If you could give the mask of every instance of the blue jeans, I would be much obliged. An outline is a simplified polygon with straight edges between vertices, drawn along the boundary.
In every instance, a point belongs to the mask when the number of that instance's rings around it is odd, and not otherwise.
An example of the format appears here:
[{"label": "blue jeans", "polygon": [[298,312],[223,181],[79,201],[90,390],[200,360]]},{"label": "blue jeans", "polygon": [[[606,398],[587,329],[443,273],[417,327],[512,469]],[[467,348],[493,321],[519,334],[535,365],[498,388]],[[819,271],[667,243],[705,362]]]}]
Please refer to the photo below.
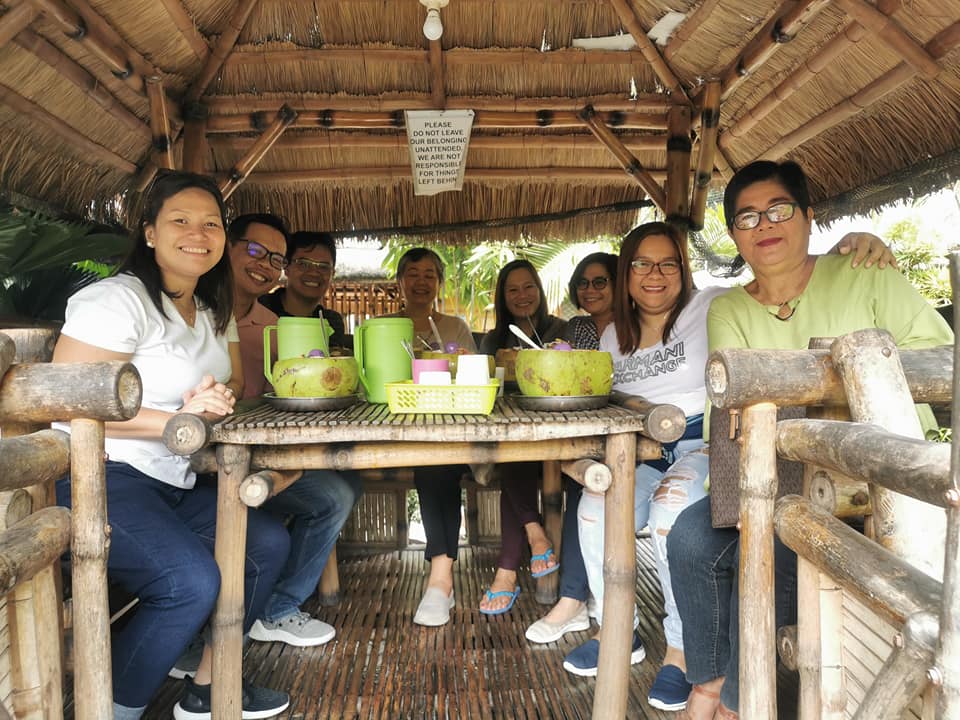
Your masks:
[{"label": "blue jeans", "polygon": [[[667,645],[679,649],[683,648],[683,635],[680,618],[671,588],[670,569],[666,542],[676,519],[685,508],[705,496],[704,482],[708,471],[708,458],[701,437],[679,441],[670,452],[669,460],[637,465],[635,476],[635,530],[649,526],[653,543],[653,553],[664,598],[665,619],[663,624]],[[581,547],[591,591],[597,602],[598,622],[602,624],[604,537],[604,496],[584,491],[579,508],[579,527]]]},{"label": "blue jeans", "polygon": [[564,511],[562,527],[560,581],[559,593],[561,597],[571,598],[585,603],[589,595],[589,584],[580,545],[578,526],[578,509],[582,494],[583,487],[569,477],[565,477],[566,505]]},{"label": "blue jeans", "polygon": [[301,604],[315,591],[328,559],[342,528],[361,493],[361,480],[355,472],[338,473],[330,470],[308,470],[291,486],[266,502],[263,509],[276,516],[292,516],[290,548],[290,553],[263,611],[262,620],[277,621],[297,612]]},{"label": "blue jeans", "polygon": [[[708,496],[686,509],[677,519],[667,541],[674,594],[683,624],[683,646],[687,668],[686,679],[693,684],[702,684],[720,677],[726,677],[721,692],[721,701],[728,708],[737,712],[739,705],[739,531],[734,528],[713,528]],[[774,551],[776,622],[777,627],[796,623],[796,555],[776,539]]]},{"label": "blue jeans", "polygon": [[[220,573],[213,556],[217,502],[215,489],[199,486],[187,491],[158,481],[123,463],[106,462],[107,512],[112,532],[108,560],[108,575],[140,600],[130,621],[112,637],[112,651],[114,702],[132,708],[145,707],[189,642],[196,636],[211,614],[220,588]],[[282,525],[265,513],[249,510],[247,529],[244,631],[248,630],[263,608],[289,550],[289,537]],[[57,504],[71,507],[69,477],[56,482]]]}]

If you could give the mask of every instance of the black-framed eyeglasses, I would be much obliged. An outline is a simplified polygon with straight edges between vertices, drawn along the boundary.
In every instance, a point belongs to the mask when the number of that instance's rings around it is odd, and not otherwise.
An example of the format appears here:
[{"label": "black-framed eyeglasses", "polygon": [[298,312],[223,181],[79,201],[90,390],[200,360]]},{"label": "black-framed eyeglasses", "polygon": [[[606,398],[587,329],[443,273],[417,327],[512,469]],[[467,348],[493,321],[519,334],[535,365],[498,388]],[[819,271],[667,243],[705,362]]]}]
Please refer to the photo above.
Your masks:
[{"label": "black-framed eyeglasses", "polygon": [[270,251],[258,242],[250,240],[243,240],[246,244],[246,253],[251,257],[257,259],[262,259],[267,258],[270,265],[274,268],[282,271],[287,267],[288,263],[287,259],[280,253]]},{"label": "black-framed eyeglasses", "polygon": [[329,273],[333,271],[333,266],[331,263],[322,261],[315,261],[308,258],[298,258],[292,262],[302,271],[307,272],[305,271],[315,270],[324,273]]},{"label": "black-framed eyeglasses", "polygon": [[576,283],[577,290],[586,290],[591,286],[596,290],[602,290],[608,286],[610,278],[606,276],[599,276],[592,279],[582,278]]},{"label": "black-framed eyeglasses", "polygon": [[637,275],[649,275],[656,267],[663,276],[671,276],[680,272],[681,268],[681,263],[677,260],[670,259],[659,262],[653,262],[643,259],[638,259],[630,262],[632,272]]},{"label": "black-framed eyeglasses", "polygon": [[777,223],[785,222],[793,218],[798,207],[798,203],[794,202],[781,202],[773,205],[762,211],[747,210],[739,213],[734,216],[733,223],[736,228],[742,230],[749,230],[757,227],[761,220],[761,216],[765,215],[771,223]]}]

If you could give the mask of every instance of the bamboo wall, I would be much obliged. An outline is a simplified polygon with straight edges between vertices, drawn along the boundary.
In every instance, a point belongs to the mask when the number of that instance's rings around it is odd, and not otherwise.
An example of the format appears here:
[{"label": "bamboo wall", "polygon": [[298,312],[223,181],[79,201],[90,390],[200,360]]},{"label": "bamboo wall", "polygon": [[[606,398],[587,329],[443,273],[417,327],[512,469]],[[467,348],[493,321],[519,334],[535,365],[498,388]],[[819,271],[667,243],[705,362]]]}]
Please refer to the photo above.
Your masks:
[{"label": "bamboo wall", "polygon": [[341,314],[344,319],[346,333],[351,334],[364,319],[399,312],[401,305],[399,289],[395,281],[338,280],[333,282],[328,298],[327,307]]}]

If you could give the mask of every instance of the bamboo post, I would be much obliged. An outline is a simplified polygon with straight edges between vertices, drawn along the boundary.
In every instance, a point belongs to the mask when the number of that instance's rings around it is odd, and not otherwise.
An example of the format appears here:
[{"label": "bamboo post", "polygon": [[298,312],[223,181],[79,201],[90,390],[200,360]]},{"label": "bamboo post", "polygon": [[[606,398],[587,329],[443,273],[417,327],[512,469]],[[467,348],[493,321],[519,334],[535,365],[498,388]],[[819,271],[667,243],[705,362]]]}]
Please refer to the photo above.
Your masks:
[{"label": "bamboo post", "polygon": [[740,459],[740,480],[741,498],[739,594],[740,598],[740,645],[739,656],[740,678],[740,714],[748,720],[776,720],[776,631],[775,627],[773,513],[777,487],[775,438],[777,406],[767,402],[745,407],[742,412],[742,451]]},{"label": "bamboo post", "polygon": [[[541,497],[545,531],[553,546],[555,558],[558,562],[561,554],[561,536],[563,494],[560,462],[556,460],[543,461],[542,491]],[[558,596],[559,580],[559,572],[555,572],[537,579],[535,596],[538,603],[546,605],[551,605],[555,603]]]},{"label": "bamboo post", "polygon": [[612,391],[610,398],[611,403],[628,409],[644,417],[644,434],[651,439],[665,443],[672,442],[681,438],[685,430],[686,420],[683,410],[677,406],[668,404],[658,404],[649,402],[645,398],[617,391]]},{"label": "bamboo post", "polygon": [[187,92],[185,98],[186,103],[195,102],[203,95],[210,83],[216,76],[220,70],[226,58],[232,50],[253,9],[258,5],[259,0],[240,0],[237,4],[215,46],[210,52],[202,69]]},{"label": "bamboo post", "polygon": [[229,179],[221,185],[221,192],[226,200],[244,180],[262,159],[286,128],[290,126],[297,117],[297,113],[285,104],[279,110],[273,122],[261,135],[243,158],[234,165],[229,172]]},{"label": "bamboo post", "polygon": [[706,202],[709,186],[713,179],[714,159],[717,153],[717,141],[719,132],[720,98],[721,85],[719,79],[712,79],[706,82],[701,113],[699,148],[690,213],[690,228],[699,232],[703,227]]},{"label": "bamboo post", "polygon": [[[947,527],[942,594],[943,600],[940,612],[940,633],[936,656],[936,664],[931,671],[932,677],[939,680],[940,690],[936,705],[938,717],[952,719],[960,716],[960,599],[958,595],[960,579],[960,439],[960,373],[956,373],[953,382],[952,417],[953,439],[951,445],[951,488],[947,496]],[[950,254],[950,272],[955,308],[960,299],[960,253],[954,252]],[[960,343],[954,342],[954,364],[960,368]]]},{"label": "bamboo post", "polygon": [[22,2],[12,7],[2,16],[0,16],[0,47],[4,46],[20,32],[29,26],[37,16],[37,9],[29,2]]},{"label": "bamboo post", "polygon": [[603,573],[605,590],[597,680],[592,714],[593,720],[607,720],[626,717],[633,621],[632,612],[636,579],[634,512],[634,501],[636,438],[630,433],[607,435],[604,462],[611,470],[614,480],[605,497],[604,568]]},{"label": "bamboo post", "polygon": [[796,631],[797,668],[800,680],[798,720],[821,720],[823,712],[822,707],[823,675],[821,668],[822,656],[821,637],[821,574],[815,565],[803,558],[798,558],[797,571],[797,603],[798,613]]},{"label": "bamboo post", "polygon": [[[858,331],[836,339],[833,344],[831,354],[844,383],[852,417],[855,421],[875,423],[901,436],[923,439],[923,433],[903,371],[895,343],[889,332],[875,328]],[[944,514],[940,509],[905,496],[890,492],[873,483],[870,490],[874,526],[878,542],[935,577],[940,577],[943,570]]]},{"label": "bamboo post", "polygon": [[665,193],[660,186],[643,167],[639,161],[623,144],[604,122],[598,119],[596,111],[589,105],[582,109],[578,115],[581,121],[614,156],[624,169],[643,189],[650,198],[663,212],[667,212]]},{"label": "bamboo post", "polygon": [[612,473],[606,465],[590,459],[582,459],[574,461],[566,461],[561,463],[562,473],[568,476],[594,493],[603,494],[608,490],[612,482]]},{"label": "bamboo post", "polygon": [[690,135],[691,114],[689,106],[673,106],[668,113],[668,134],[666,148],[667,155],[666,216],[667,221],[685,232],[689,223],[689,214],[690,157],[692,146]]},{"label": "bamboo post", "polygon": [[435,109],[444,109],[446,105],[446,94],[444,64],[444,55],[441,40],[429,40],[430,87],[432,103]]},{"label": "bamboo post", "polygon": [[318,584],[318,599],[321,606],[329,607],[338,605],[340,601],[340,586],[338,569],[336,544],[331,550]]},{"label": "bamboo post", "polygon": [[913,699],[920,693],[927,681],[927,673],[934,656],[939,627],[936,614],[931,613],[918,613],[908,618],[901,633],[894,637],[894,647],[859,706],[852,720],[899,720],[904,717]]},{"label": "bamboo post", "polygon": [[206,125],[209,114],[208,108],[200,102],[188,104],[184,109],[184,123],[183,170],[202,174],[208,172],[210,156],[210,150],[206,134]]},{"label": "bamboo post", "polygon": [[215,557],[221,573],[221,586],[211,623],[213,631],[213,675],[217,680],[211,687],[212,720],[233,720],[240,716],[242,707],[241,669],[243,649],[242,645],[244,609],[244,562],[246,542],[247,508],[240,502],[240,485],[248,474],[250,459],[250,447],[239,445],[218,445],[216,450],[218,463],[217,528],[215,544]]},{"label": "bamboo post", "polygon": [[75,693],[76,720],[97,720],[112,717],[113,701],[111,663],[110,618],[108,598],[107,561],[110,543],[110,528],[107,517],[106,486],[104,459],[104,425],[102,421],[77,419],[71,422],[71,488],[73,535],[71,550],[74,617],[74,683],[79,692]]},{"label": "bamboo post", "polygon": [[161,169],[173,169],[172,144],[170,134],[170,127],[162,81],[159,77],[151,77],[146,79],[146,90],[150,108],[150,125],[152,136],[153,160]]}]

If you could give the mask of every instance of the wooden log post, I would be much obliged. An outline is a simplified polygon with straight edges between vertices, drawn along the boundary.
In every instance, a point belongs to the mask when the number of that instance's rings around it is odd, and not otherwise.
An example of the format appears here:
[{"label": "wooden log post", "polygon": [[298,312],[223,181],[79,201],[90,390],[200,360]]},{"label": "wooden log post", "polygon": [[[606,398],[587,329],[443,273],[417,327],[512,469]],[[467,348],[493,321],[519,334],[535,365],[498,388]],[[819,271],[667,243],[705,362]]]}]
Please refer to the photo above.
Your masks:
[{"label": "wooden log post", "polygon": [[927,681],[927,671],[934,659],[939,625],[937,617],[934,613],[918,613],[908,618],[901,632],[894,639],[894,649],[887,658],[859,706],[852,720],[899,720],[904,717],[913,699],[920,693]]},{"label": "wooden log post", "polygon": [[[208,418],[203,415],[188,413],[178,413],[171,417],[167,422],[164,428],[162,439],[167,448],[178,455],[192,455],[199,452],[210,443],[211,433],[211,427]],[[212,465],[202,471],[206,472],[213,472],[216,468],[215,460]]]},{"label": "wooden log post", "polygon": [[780,660],[787,669],[793,671],[797,671],[799,667],[798,632],[798,628],[795,624],[791,626],[783,626],[777,629],[777,650]]},{"label": "wooden log post", "polygon": [[837,517],[841,518],[864,517],[871,514],[869,490],[866,483],[852,480],[843,475],[833,473],[822,468],[816,468],[811,477],[809,488],[805,495],[811,502]]},{"label": "wooden log post", "polygon": [[106,482],[104,459],[104,426],[103,421],[76,419],[71,422],[71,491],[73,534],[71,549],[74,617],[74,684],[83,691],[75,693],[75,720],[96,720],[110,717],[113,709],[110,615],[108,600],[107,560],[110,544],[110,528],[107,517]]},{"label": "wooden log post", "polygon": [[269,470],[262,470],[248,476],[241,482],[239,490],[239,498],[247,507],[254,508],[259,507],[265,502],[294,483],[303,473],[289,472],[285,473]]},{"label": "wooden log post", "polygon": [[[766,400],[779,406],[848,405],[842,379],[828,351],[819,350],[783,350],[723,349],[710,354],[706,368],[707,391],[712,404],[719,408],[741,407]],[[914,401],[944,404],[952,400],[953,352],[951,345],[936,348],[900,351],[900,356],[908,387]]]},{"label": "wooden log post", "polygon": [[599,494],[604,494],[609,488],[612,482],[612,474],[608,466],[590,459],[581,459],[574,461],[566,461],[560,464],[562,472],[590,491]]},{"label": "wooden log post", "polygon": [[54,346],[59,335],[59,331],[52,328],[8,328],[0,330],[0,332],[13,340],[15,347],[14,363],[30,363],[49,362],[52,358]]},{"label": "wooden log post", "polygon": [[221,573],[221,587],[211,622],[213,631],[213,676],[218,679],[211,687],[212,720],[233,720],[241,715],[242,705],[241,667],[242,659],[242,627],[244,615],[244,560],[246,544],[247,507],[240,502],[240,485],[248,475],[250,460],[250,447],[239,445],[218,445],[216,449],[218,464],[217,529],[215,544],[215,557]]},{"label": "wooden log post", "polygon": [[39,484],[44,486],[65,476],[70,468],[70,437],[67,433],[57,430],[44,429],[31,434],[0,439],[0,490],[12,490],[30,487]]},{"label": "wooden log post", "polygon": [[[831,354],[844,383],[852,417],[855,421],[878,424],[896,434],[923,440],[923,433],[893,338],[887,330],[867,329],[844,335],[834,341]],[[871,484],[871,501],[877,542],[937,578],[942,577],[945,534],[945,515],[940,509],[906,496],[891,492],[875,484]]]},{"label": "wooden log post", "polygon": [[[955,718],[960,716],[960,439],[960,373],[956,373],[953,380],[951,464],[951,491],[948,497],[947,514],[947,528],[943,583],[943,600],[940,612],[940,633],[936,656],[936,665],[931,670],[931,676],[938,681],[939,691],[936,703],[937,716],[941,718]],[[949,260],[954,306],[960,303],[960,252],[951,252]],[[960,366],[960,343],[955,342],[953,350],[954,366]]]},{"label": "wooden log post", "polygon": [[605,496],[604,560],[603,574],[605,589],[597,681],[592,716],[593,720],[607,720],[626,717],[631,647],[633,630],[633,600],[636,584],[634,500],[636,438],[631,432],[607,436],[605,462],[613,474],[614,481]]},{"label": "wooden log post", "polygon": [[[541,496],[545,532],[552,544],[555,555],[554,559],[558,562],[561,554],[561,537],[563,494],[560,462],[556,460],[543,461],[542,489]],[[535,596],[538,603],[546,605],[552,605],[557,601],[559,585],[559,572],[555,572],[537,579]]]},{"label": "wooden log post", "polygon": [[[318,601],[321,606],[330,607],[338,605],[340,601],[340,588],[336,544],[331,549],[329,554],[318,584]],[[406,547],[406,541],[402,545]],[[407,510],[404,505],[404,512]]]},{"label": "wooden log post", "polygon": [[740,715],[749,720],[776,720],[776,642],[774,584],[774,546],[773,517],[777,486],[775,440],[777,407],[772,403],[759,403],[744,408],[742,414],[742,431],[743,447],[740,459],[741,518],[740,549],[740,646],[739,655],[740,677]]}]

